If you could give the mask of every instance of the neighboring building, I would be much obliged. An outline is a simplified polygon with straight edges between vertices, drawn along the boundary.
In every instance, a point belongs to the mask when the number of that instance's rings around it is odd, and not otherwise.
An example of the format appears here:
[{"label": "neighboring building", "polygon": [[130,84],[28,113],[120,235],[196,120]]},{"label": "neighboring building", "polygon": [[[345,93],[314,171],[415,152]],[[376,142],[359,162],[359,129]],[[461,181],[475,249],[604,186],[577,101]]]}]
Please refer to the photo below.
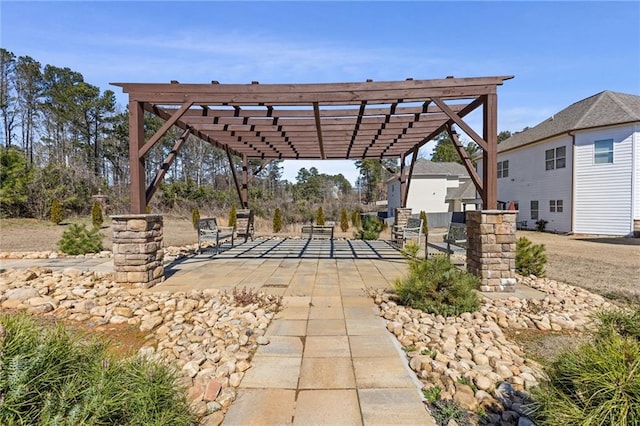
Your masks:
[{"label": "neighboring building", "polygon": [[[406,207],[411,208],[413,213],[424,211],[428,213],[441,213],[459,211],[465,209],[470,210],[475,209],[475,204],[468,206],[476,201],[476,191],[467,171],[463,165],[451,162],[434,162],[424,159],[417,159],[414,165],[407,197]],[[396,176],[387,182],[388,210],[389,217],[393,217],[396,208],[400,206],[400,180]]]},{"label": "neighboring building", "polygon": [[519,213],[518,221],[527,221],[527,228],[534,228],[537,220],[547,220],[546,229],[563,233],[618,235],[629,236],[640,230],[640,96],[608,91],[604,91],[573,104],[534,127],[513,135],[498,146],[498,199],[508,205],[513,202]]}]

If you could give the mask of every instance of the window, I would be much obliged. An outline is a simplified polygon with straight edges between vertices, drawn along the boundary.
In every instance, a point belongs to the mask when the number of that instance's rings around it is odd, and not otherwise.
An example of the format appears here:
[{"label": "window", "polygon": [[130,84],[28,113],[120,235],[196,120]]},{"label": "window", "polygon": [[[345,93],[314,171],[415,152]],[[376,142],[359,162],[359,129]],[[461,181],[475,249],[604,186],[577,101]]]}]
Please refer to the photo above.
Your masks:
[{"label": "window", "polygon": [[562,213],[563,211],[563,200],[550,200],[549,205],[549,211],[552,213]]},{"label": "window", "polygon": [[498,162],[497,165],[497,177],[500,178],[508,177],[509,175],[509,160],[503,160],[505,161]]},{"label": "window", "polygon": [[562,168],[566,168],[566,147],[562,146],[554,149],[550,149],[545,151],[545,164],[546,170],[550,170]]},{"label": "window", "polygon": [[609,139],[605,140],[601,140],[595,141],[594,146],[594,164],[602,164],[613,163],[613,139]]},{"label": "window", "polygon": [[532,200],[530,203],[530,209],[531,219],[533,220],[537,220],[539,217],[539,205],[537,200]]}]

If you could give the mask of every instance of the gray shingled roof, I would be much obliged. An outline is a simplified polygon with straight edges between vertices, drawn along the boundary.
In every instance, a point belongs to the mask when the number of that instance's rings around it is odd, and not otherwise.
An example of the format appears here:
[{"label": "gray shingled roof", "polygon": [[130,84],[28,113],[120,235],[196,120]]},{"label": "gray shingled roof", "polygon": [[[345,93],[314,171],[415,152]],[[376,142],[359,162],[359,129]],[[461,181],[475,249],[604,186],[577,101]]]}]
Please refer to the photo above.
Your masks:
[{"label": "gray shingled roof", "polygon": [[498,145],[498,151],[501,152],[576,130],[640,121],[640,96],[610,91],[604,91],[573,104],[532,128],[515,134]]},{"label": "gray shingled roof", "polygon": [[425,159],[419,158],[414,165],[413,172],[413,177],[420,176],[431,176],[429,175],[469,177],[469,175],[465,167],[459,163],[451,162],[433,162]]},{"label": "gray shingled roof", "polygon": [[447,191],[446,200],[472,200],[477,198],[476,193],[476,188],[473,181],[469,180],[461,184],[458,188],[448,188]]}]

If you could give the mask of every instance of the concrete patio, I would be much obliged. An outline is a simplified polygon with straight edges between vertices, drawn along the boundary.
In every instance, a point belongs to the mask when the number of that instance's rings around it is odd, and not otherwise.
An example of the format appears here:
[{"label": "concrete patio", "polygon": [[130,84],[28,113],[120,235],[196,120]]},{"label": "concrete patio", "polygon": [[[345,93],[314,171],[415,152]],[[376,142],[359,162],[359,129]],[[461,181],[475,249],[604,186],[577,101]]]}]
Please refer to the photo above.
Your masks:
[{"label": "concrete patio", "polygon": [[257,240],[226,250],[218,255],[208,252],[184,260],[168,269],[166,281],[148,291],[187,291],[191,289],[247,287],[283,296],[285,307],[271,323],[266,333],[271,343],[259,348],[253,359],[253,366],[243,378],[236,398],[225,418],[224,425],[347,425],[434,424],[422,402],[419,382],[408,366],[403,352],[396,340],[386,329],[384,320],[378,316],[376,304],[362,291],[366,287],[386,288],[406,271],[406,265],[399,252],[385,242],[306,240]]}]

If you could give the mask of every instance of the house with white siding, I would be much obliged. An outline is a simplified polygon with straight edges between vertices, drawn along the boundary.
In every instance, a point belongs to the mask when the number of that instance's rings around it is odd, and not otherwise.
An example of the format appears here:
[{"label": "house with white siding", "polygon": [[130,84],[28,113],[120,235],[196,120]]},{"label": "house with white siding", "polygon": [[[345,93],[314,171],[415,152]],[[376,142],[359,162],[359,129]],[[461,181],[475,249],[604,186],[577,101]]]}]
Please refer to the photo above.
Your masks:
[{"label": "house with white siding", "polygon": [[[433,162],[419,157],[414,165],[406,201],[406,207],[411,208],[414,213],[424,211],[431,214],[463,211],[465,204],[467,210],[475,209],[476,195],[475,187],[467,171],[463,165],[453,162]],[[400,206],[401,201],[400,194],[400,182],[397,176],[387,181],[388,211],[388,217],[393,217],[396,208]]]},{"label": "house with white siding", "polygon": [[527,222],[527,228],[535,228],[536,221],[545,220],[547,230],[563,233],[615,235],[629,236],[640,233],[640,96],[609,91],[604,91],[573,104],[532,128],[513,135],[498,145],[498,199],[508,205],[512,202],[519,211],[518,221]]}]

